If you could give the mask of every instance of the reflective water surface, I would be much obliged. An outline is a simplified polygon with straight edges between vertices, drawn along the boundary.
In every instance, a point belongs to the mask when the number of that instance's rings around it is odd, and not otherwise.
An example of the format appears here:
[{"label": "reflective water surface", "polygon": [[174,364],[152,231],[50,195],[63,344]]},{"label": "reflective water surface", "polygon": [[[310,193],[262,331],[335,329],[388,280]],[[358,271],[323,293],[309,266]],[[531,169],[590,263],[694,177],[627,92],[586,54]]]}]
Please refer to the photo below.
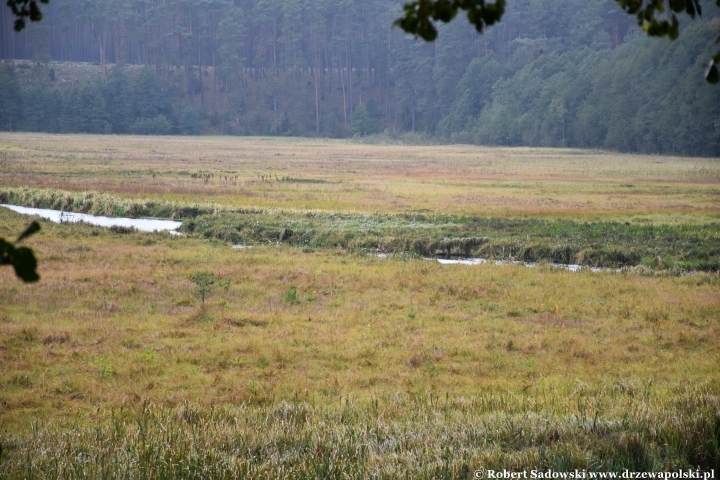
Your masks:
[{"label": "reflective water surface", "polygon": [[181,222],[169,220],[153,219],[140,218],[142,219],[114,217],[98,216],[88,214],[69,212],[65,212],[57,210],[26,207],[3,204],[0,204],[1,207],[7,208],[21,214],[38,216],[56,223],[66,223],[83,222],[97,226],[108,227],[116,226],[127,227],[132,227],[140,231],[146,232],[159,231],[166,231],[179,236],[181,234],[175,230],[181,226]]}]

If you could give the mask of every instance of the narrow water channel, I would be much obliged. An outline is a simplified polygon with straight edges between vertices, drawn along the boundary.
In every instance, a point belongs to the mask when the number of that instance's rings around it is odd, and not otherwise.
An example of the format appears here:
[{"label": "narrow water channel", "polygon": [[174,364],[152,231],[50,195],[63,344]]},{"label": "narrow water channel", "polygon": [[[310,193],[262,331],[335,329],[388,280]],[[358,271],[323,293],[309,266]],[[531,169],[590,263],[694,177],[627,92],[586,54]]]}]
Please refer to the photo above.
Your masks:
[{"label": "narrow water channel", "polygon": [[[464,265],[477,265],[487,263],[492,263],[496,265],[501,265],[510,264],[521,265],[531,268],[541,265],[538,263],[517,261],[513,260],[494,260],[483,258],[456,258],[450,259],[423,257],[423,260],[434,261],[444,265],[453,265],[457,264]],[[593,272],[599,272],[603,271],[618,272],[622,270],[618,269],[610,268],[591,267],[574,264],[543,263],[542,265],[546,265],[550,267],[575,272],[582,270],[589,270]],[[378,254],[378,258],[387,258],[389,254]]]},{"label": "narrow water channel", "polygon": [[21,214],[38,216],[56,223],[69,223],[82,222],[98,226],[107,227],[119,226],[120,227],[131,227],[143,232],[162,231],[167,231],[172,234],[177,235],[181,234],[175,230],[180,227],[181,222],[169,220],[143,218],[139,219],[118,217],[97,216],[88,214],[69,212],[65,212],[57,210],[26,207],[4,204],[0,204],[0,207],[4,207]]},{"label": "narrow water channel", "polygon": [[[506,260],[492,260],[481,258],[460,258],[458,259],[429,259],[432,260],[436,260],[442,264],[455,264],[474,265],[491,262],[497,265],[504,264],[516,264],[523,265],[529,268],[535,267],[539,265],[538,263]],[[585,269],[595,272],[606,271],[611,271],[615,272],[620,271],[620,269],[589,267],[576,264],[564,264],[551,263],[547,264],[543,264],[553,268],[555,268],[567,270],[575,272]]]}]

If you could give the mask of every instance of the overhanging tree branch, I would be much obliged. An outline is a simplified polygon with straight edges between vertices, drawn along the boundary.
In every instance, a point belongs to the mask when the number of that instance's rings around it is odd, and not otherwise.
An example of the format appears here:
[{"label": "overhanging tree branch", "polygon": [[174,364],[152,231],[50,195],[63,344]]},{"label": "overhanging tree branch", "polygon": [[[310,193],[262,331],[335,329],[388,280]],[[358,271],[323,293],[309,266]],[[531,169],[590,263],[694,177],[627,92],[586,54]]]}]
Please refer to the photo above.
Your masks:
[{"label": "overhanging tree branch", "polygon": [[493,2],[487,2],[483,0],[418,0],[404,4],[404,10],[405,16],[397,20],[395,24],[407,32],[417,35],[427,41],[434,41],[437,36],[437,31],[430,19],[447,23],[451,21],[457,14],[459,10],[467,11],[468,22],[474,25],[478,33],[483,33],[486,27],[492,25],[500,20],[505,10],[505,0],[497,0]]},{"label": "overhanging tree branch", "polygon": [[[394,23],[407,32],[418,36],[427,41],[434,41],[437,37],[437,30],[432,21],[450,22],[460,10],[467,12],[468,21],[482,34],[486,27],[494,24],[500,20],[505,10],[506,0],[497,0],[491,3],[484,0],[415,0],[404,4],[404,16]],[[638,24],[649,36],[666,37],[675,40],[679,34],[679,26],[678,15],[684,14],[693,19],[702,14],[700,0],[615,0],[627,14],[636,16]],[[709,62],[705,75],[707,81],[714,84],[720,82],[720,51],[718,51]],[[720,6],[720,0],[715,0],[716,5]],[[715,41],[720,44],[720,35]]]},{"label": "overhanging tree branch", "polygon": [[[13,14],[17,17],[14,23],[14,27],[15,31],[20,31],[24,29],[26,25],[25,19],[28,18],[32,21],[40,21],[42,18],[42,13],[36,0],[7,0],[6,5],[12,10]],[[48,4],[50,0],[40,0],[40,3]]]}]

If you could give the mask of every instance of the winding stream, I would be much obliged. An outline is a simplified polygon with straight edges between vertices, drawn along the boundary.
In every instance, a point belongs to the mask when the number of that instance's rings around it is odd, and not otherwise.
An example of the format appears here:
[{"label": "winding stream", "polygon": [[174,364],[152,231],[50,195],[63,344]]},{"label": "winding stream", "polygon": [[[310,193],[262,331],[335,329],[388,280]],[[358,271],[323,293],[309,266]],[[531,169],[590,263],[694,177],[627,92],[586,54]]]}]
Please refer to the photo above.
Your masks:
[{"label": "winding stream", "polygon": [[[131,227],[143,232],[166,231],[174,235],[182,235],[175,230],[181,226],[181,222],[169,220],[143,218],[139,219],[116,217],[97,216],[88,214],[61,211],[57,210],[34,208],[3,204],[0,206],[24,215],[34,215],[58,223],[66,223],[83,222],[97,226],[108,227],[116,226]],[[423,260],[435,261],[444,265],[456,264],[469,265],[476,265],[491,262],[495,264],[519,264],[531,268],[537,266],[537,263],[530,263],[508,260],[492,260],[481,258],[459,258],[455,259],[425,258]],[[595,272],[604,271],[621,271],[618,269],[589,267],[573,264],[549,264],[550,267],[576,272],[585,269]],[[253,248],[249,245],[234,245],[233,248],[238,249]],[[378,257],[385,258],[387,254],[379,254]]]}]

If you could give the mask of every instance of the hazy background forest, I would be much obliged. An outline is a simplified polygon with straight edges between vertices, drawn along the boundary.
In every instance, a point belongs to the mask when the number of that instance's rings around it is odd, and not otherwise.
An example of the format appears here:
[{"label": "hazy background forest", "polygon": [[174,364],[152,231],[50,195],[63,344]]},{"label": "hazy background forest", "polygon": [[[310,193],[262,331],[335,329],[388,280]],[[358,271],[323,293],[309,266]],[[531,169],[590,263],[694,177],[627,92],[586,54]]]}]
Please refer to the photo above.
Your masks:
[{"label": "hazy background forest", "polygon": [[417,41],[391,25],[401,14],[401,2],[378,0],[205,0],[201,1],[51,0],[42,22],[30,23],[22,33],[13,32],[9,9],[0,9],[0,59],[0,129],[51,132],[174,134],[288,135],[338,137],[378,134],[391,138],[415,134],[439,141],[500,145],[607,148],[617,151],[720,156],[720,89],[705,82],[702,73],[720,26],[720,9],[708,2],[701,22],[688,22],[677,41],[647,38],[613,0],[512,0],[502,22],[481,36],[463,20],[439,26],[440,34],[436,42]]}]

